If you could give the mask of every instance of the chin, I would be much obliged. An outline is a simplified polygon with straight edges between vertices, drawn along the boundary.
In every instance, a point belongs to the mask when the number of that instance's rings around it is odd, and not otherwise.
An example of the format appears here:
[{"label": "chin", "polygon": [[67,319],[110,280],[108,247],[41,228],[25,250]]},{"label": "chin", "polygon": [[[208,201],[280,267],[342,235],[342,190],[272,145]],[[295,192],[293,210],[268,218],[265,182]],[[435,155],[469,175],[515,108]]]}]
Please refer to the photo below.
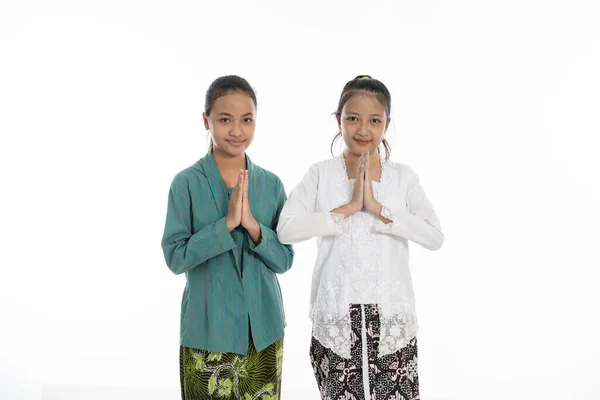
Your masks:
[{"label": "chin", "polygon": [[219,152],[230,157],[238,157],[244,154],[247,148],[247,146],[239,147],[234,147],[226,144],[225,146],[218,146],[217,148]]},{"label": "chin", "polygon": [[360,156],[360,155],[368,152],[370,153],[374,151],[375,149],[371,146],[358,146],[354,145],[350,147],[349,148],[350,152],[358,156]]},{"label": "chin", "polygon": [[245,146],[244,148],[240,148],[228,149],[227,153],[231,156],[234,157],[240,156],[244,154],[245,154],[246,148]]}]

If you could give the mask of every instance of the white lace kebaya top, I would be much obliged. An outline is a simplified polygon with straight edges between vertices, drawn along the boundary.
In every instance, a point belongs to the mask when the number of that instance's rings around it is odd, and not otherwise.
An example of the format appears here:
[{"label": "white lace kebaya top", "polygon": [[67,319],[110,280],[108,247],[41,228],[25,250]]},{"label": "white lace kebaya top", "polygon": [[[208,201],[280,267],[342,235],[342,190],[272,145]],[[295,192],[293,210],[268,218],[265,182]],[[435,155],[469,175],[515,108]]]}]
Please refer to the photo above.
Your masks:
[{"label": "white lace kebaya top", "polygon": [[381,323],[379,356],[390,354],[406,346],[416,334],[418,328],[409,262],[408,240],[413,241],[430,250],[440,249],[444,239],[438,219],[419,182],[419,178],[410,167],[381,159],[381,182],[373,182],[374,197],[382,206],[382,215],[393,222],[388,225],[371,213],[361,211],[346,219],[330,211],[351,202],[354,179],[348,179],[343,156],[312,164],[303,179],[292,191],[280,214],[277,230],[279,240],[287,245],[318,237],[318,253],[312,280],[310,317],[313,322],[313,336],[323,344],[344,358],[350,358],[351,337],[349,304],[375,304],[379,306]]}]

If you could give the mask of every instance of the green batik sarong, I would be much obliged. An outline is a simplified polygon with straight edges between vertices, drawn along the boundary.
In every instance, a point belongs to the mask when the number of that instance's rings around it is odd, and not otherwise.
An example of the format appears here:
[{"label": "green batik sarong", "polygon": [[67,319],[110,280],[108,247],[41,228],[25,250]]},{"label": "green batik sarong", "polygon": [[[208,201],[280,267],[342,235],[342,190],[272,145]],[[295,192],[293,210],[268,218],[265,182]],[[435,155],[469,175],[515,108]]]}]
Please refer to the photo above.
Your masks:
[{"label": "green batik sarong", "polygon": [[208,400],[212,399],[235,400],[280,400],[283,353],[283,338],[258,353],[250,339],[248,354],[244,355],[232,353],[217,353],[180,346],[180,372],[182,400]]}]

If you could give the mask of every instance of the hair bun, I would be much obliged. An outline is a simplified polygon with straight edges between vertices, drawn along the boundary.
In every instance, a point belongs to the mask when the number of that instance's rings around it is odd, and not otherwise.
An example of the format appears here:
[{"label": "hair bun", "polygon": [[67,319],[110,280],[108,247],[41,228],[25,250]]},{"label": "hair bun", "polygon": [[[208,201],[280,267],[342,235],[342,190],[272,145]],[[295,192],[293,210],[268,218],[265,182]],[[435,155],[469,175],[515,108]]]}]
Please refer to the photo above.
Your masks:
[{"label": "hair bun", "polygon": [[354,78],[355,80],[366,79],[374,79],[369,75],[359,75]]}]

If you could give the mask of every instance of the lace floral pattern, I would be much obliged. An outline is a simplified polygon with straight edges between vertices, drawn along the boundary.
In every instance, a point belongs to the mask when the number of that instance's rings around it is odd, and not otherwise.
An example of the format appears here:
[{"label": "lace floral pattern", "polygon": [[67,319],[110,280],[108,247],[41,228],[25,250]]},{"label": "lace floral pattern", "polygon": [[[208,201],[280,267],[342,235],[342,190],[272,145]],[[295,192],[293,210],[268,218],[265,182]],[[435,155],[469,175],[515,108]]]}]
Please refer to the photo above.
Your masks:
[{"label": "lace floral pattern", "polygon": [[[324,346],[331,349],[344,358],[350,358],[352,338],[351,324],[348,307],[350,303],[367,304],[379,304],[381,309],[380,321],[381,325],[379,354],[384,355],[394,353],[407,345],[416,335],[418,328],[411,291],[405,290],[407,283],[395,278],[382,268],[380,257],[381,251],[381,241],[378,233],[373,232],[373,226],[382,221],[370,213],[361,211],[342,222],[336,214],[331,214],[335,222],[344,224],[343,233],[335,239],[332,250],[339,253],[341,262],[336,265],[328,265],[322,276],[322,282],[319,286],[317,297],[311,311],[311,318],[313,322],[313,336]],[[335,203],[341,206],[351,201],[354,180],[348,180],[344,159],[341,155],[336,161],[336,175],[340,175],[337,182],[339,197]],[[391,168],[386,160],[381,160],[381,181],[373,183],[374,196],[380,203],[384,200],[392,178],[390,174]],[[391,211],[384,207],[381,214],[388,219],[392,219]]]},{"label": "lace floral pattern", "polygon": [[330,215],[335,224],[337,225],[341,225],[345,218],[343,214],[331,213],[330,214]]},{"label": "lace floral pattern", "polygon": [[[311,362],[322,399],[354,399],[359,400],[388,399],[419,400],[418,354],[416,338],[412,338],[403,348],[383,357],[380,353],[380,314],[378,305],[365,305],[351,304],[349,308],[352,334],[351,345],[351,357],[344,359],[313,337],[311,341],[310,354]],[[363,350],[366,350],[367,358],[363,357]],[[364,387],[364,381],[368,381],[368,387]],[[363,376],[366,371],[369,376]],[[363,329],[367,330],[363,336]],[[362,369],[365,363],[367,368]],[[364,319],[364,329],[362,324]]]},{"label": "lace floral pattern", "polygon": [[407,346],[416,335],[418,330],[418,324],[414,314],[405,313],[401,314],[397,313],[387,317],[383,315],[380,316],[380,331],[379,354],[383,356],[384,355],[391,354]]},{"label": "lace floral pattern", "polygon": [[[391,223],[385,225],[392,225],[393,223],[393,219],[393,215],[390,209],[384,205],[382,205],[381,215],[385,218],[391,221],[392,221]],[[380,222],[384,223],[381,221],[380,221]]]}]

